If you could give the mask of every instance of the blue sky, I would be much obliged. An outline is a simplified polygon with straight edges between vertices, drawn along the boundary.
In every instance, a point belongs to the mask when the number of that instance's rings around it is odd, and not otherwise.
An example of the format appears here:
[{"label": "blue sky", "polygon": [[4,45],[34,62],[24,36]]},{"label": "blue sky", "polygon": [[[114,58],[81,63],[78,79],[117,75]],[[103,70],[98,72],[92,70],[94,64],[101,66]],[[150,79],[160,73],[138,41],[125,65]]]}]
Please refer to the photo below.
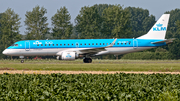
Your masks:
[{"label": "blue sky", "polygon": [[38,5],[41,7],[43,6],[44,7],[47,9],[47,13],[46,15],[48,18],[49,27],[51,27],[51,17],[58,11],[56,10],[61,8],[60,7],[64,6],[69,9],[68,10],[71,15],[71,22],[75,25],[74,20],[79,13],[81,7],[86,6],[91,6],[95,4],[117,4],[124,5],[124,7],[129,7],[127,6],[135,7],[139,7],[144,9],[148,9],[150,13],[156,17],[157,20],[164,12],[176,9],[176,8],[180,8],[180,0],[0,0],[0,13],[4,12],[7,8],[12,8],[15,12],[16,13],[20,15],[21,19],[21,25],[20,32],[21,34],[25,34],[24,31],[26,31],[24,23],[26,11],[32,11],[33,8]]}]

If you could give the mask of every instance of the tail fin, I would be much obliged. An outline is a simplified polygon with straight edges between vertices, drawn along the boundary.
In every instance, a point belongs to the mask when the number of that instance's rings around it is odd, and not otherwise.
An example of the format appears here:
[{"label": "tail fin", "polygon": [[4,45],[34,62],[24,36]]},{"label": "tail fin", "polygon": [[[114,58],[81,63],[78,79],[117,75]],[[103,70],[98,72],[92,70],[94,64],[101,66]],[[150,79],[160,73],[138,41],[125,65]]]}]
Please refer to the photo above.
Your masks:
[{"label": "tail fin", "polygon": [[169,19],[170,15],[171,14],[163,14],[160,18],[154,25],[147,34],[144,35],[137,38],[138,39],[165,39],[165,37],[167,29]]}]

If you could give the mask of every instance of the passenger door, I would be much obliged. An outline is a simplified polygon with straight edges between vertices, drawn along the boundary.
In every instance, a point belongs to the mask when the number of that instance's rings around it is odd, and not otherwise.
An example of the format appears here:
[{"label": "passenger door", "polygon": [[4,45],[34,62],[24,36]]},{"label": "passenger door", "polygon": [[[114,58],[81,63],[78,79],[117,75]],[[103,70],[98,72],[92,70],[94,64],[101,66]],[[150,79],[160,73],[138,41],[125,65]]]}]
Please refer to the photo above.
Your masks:
[{"label": "passenger door", "polygon": [[136,49],[138,48],[138,43],[137,39],[133,39],[133,48]]}]

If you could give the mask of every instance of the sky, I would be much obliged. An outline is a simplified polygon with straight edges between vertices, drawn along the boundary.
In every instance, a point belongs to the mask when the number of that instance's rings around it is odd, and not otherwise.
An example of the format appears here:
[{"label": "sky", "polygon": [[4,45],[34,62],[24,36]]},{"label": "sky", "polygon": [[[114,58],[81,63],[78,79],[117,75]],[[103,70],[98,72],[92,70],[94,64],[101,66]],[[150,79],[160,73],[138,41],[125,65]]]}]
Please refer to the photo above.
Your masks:
[{"label": "sky", "polygon": [[71,16],[71,22],[72,22],[74,26],[75,24],[74,20],[79,13],[81,7],[88,6],[92,6],[96,4],[119,4],[124,6],[125,7],[129,7],[129,6],[133,7],[137,7],[145,9],[148,9],[150,14],[154,15],[156,18],[157,19],[163,14],[167,11],[170,11],[180,7],[180,0],[0,0],[0,13],[2,13],[4,12],[9,8],[13,9],[15,12],[16,13],[20,15],[21,21],[20,19],[21,24],[20,33],[25,35],[26,27],[24,24],[26,11],[32,11],[32,9],[38,5],[47,9],[47,13],[45,16],[49,17],[48,18],[49,27],[51,27],[51,18],[57,11],[61,7],[65,6],[68,10]]}]

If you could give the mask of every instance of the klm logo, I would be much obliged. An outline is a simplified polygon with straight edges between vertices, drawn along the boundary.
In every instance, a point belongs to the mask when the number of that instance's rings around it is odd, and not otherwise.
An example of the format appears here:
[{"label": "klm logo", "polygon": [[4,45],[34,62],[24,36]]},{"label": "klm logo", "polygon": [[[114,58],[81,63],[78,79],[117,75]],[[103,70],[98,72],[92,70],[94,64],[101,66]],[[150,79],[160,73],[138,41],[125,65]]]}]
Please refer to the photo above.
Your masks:
[{"label": "klm logo", "polygon": [[42,44],[42,42],[36,41],[34,42],[32,43],[34,44]]},{"label": "klm logo", "polygon": [[70,53],[69,55],[68,53],[66,57],[71,57]]},{"label": "klm logo", "polygon": [[153,31],[166,31],[166,27],[161,27],[164,25],[162,24],[158,23],[160,24],[156,24],[156,27],[153,27]]}]

